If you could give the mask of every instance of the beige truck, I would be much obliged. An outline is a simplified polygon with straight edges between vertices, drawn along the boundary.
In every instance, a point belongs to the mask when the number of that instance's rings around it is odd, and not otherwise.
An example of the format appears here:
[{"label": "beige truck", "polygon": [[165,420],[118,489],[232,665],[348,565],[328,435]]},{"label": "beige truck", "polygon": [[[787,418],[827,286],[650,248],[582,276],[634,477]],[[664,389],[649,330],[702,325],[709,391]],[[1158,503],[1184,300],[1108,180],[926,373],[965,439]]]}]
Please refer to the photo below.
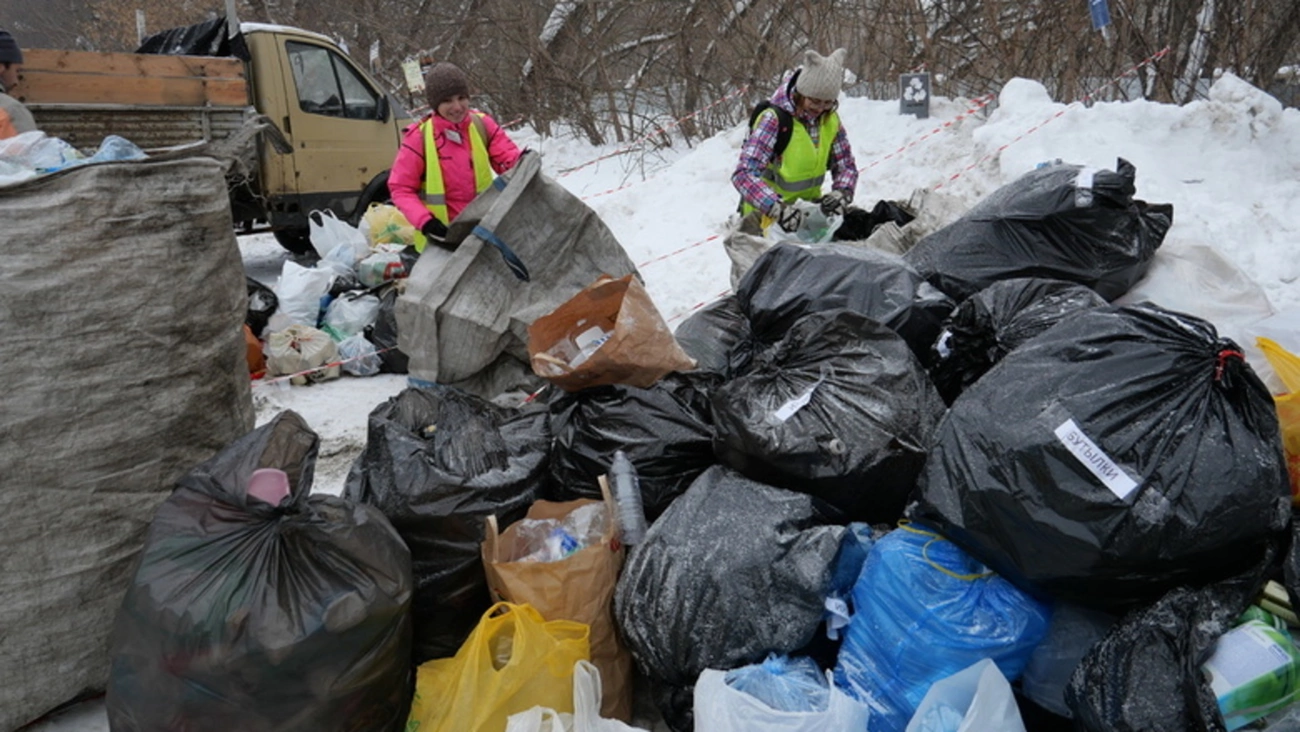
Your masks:
[{"label": "beige truck", "polygon": [[325,209],[355,223],[371,203],[388,200],[387,179],[404,128],[412,122],[405,110],[327,36],[289,27],[244,23],[239,26],[248,59],[199,56],[27,49],[19,83],[12,92],[29,107],[42,131],[91,151],[109,134],[121,135],[147,151],[231,138],[253,118],[265,123],[248,175],[231,181],[233,222],[245,232],[268,225],[282,245],[294,252],[309,251],[308,214]]}]

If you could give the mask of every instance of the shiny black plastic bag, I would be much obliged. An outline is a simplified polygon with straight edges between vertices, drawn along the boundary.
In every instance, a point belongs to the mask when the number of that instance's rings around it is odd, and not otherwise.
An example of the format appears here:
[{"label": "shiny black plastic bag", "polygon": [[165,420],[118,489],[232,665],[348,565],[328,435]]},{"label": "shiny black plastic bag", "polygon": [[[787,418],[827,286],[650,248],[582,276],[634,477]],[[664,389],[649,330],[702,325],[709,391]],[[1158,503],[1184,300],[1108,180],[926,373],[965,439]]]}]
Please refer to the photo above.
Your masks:
[{"label": "shiny black plastic bag", "polygon": [[1289,523],[1289,487],[1273,400],[1233,342],[1218,337],[1212,325],[1197,318],[1145,304],[1121,308],[1109,306],[1076,314],[1014,350],[956,400],[942,424],[924,473],[913,517],[932,525],[990,567],[1026,590],[1115,613],[1154,601],[1179,584],[1202,584],[1238,574],[1257,558],[1261,545]]},{"label": "shiny black plastic bag", "polygon": [[918,359],[894,331],[858,313],[841,310],[810,315],[795,323],[783,341],[756,357],[749,372],[717,388],[712,395],[715,452],[721,462],[757,480],[813,495],[833,507],[840,521],[897,522],[921,471],[944,406]]},{"label": "shiny black plastic bag", "polygon": [[409,357],[398,348],[398,335],[395,311],[395,303],[400,293],[396,285],[391,284],[385,286],[377,293],[380,299],[380,310],[374,324],[364,328],[364,335],[375,347],[381,363],[380,372],[403,374],[408,373]]},{"label": "shiny black plastic bag", "polygon": [[962,302],[944,323],[929,361],[930,374],[939,392],[949,404],[966,388],[977,380],[1011,350],[1076,312],[1105,305],[1105,300],[1089,287],[1064,281],[1032,278],[1018,278],[994,283]]},{"label": "shiny black plastic bag", "polygon": [[773,343],[782,339],[795,322],[806,315],[840,309],[847,309],[882,323],[898,333],[921,359],[927,358],[943,321],[956,305],[953,301],[930,285],[898,256],[870,249],[834,243],[807,247],[780,243],[761,255],[738,285],[736,296],[742,311],[748,316],[753,334],[763,343]]},{"label": "shiny black plastic bag", "polygon": [[[410,602],[413,586],[409,552],[389,522],[374,508],[329,495],[309,495],[319,440],[296,413],[286,412],[238,440],[180,480],[151,523],[137,573],[124,598],[113,633],[107,707],[110,726],[117,732],[184,730],[195,732],[396,731],[404,729],[412,691]],[[288,472],[292,495],[276,506],[245,495],[249,479],[257,468],[276,468]]]},{"label": "shiny black plastic bag", "polygon": [[245,322],[253,332],[255,337],[261,338],[270,318],[275,312],[278,306],[278,299],[271,288],[246,275],[246,283],[248,298]]},{"label": "shiny black plastic bag", "polygon": [[761,661],[770,653],[790,653],[808,644],[819,625],[845,528],[826,524],[809,496],[754,482],[720,465],[706,470],[649,530],[643,543],[630,551],[615,593],[615,619],[642,673],[649,677],[657,705],[674,731],[685,732],[692,728],[693,684],[705,668],[729,669]]},{"label": "shiny black plastic bag", "polygon": [[546,410],[523,412],[507,409],[447,386],[425,389],[409,388],[375,408],[369,417],[367,445],[348,475],[343,496],[376,506],[387,516],[410,548],[416,588],[412,603],[415,663],[454,655],[491,604],[480,554],[486,516],[495,515],[503,527],[523,517],[531,503],[541,496],[545,486],[549,437]]},{"label": "shiny black plastic bag", "polygon": [[1254,601],[1278,555],[1278,543],[1269,543],[1256,555],[1254,565],[1240,575],[1201,587],[1178,587],[1150,606],[1127,616],[1093,647],[1075,671],[1066,690],[1066,702],[1073,713],[1077,728],[1085,732],[1226,732],[1215,696],[1200,667],[1210,656],[1218,639],[1240,622],[1240,615]]},{"label": "shiny black plastic bag", "polygon": [[636,468],[646,517],[653,522],[706,469],[715,464],[707,390],[717,379],[708,375],[671,374],[645,389],[624,385],[602,386],[564,394],[550,404],[553,439],[551,450],[551,499],[562,501],[584,498],[601,499],[598,477],[609,472],[615,451],[622,450]]},{"label": "shiny black plastic bag", "polygon": [[1125,293],[1144,275],[1172,223],[1173,210],[1170,204],[1150,204],[1134,199],[1136,168],[1127,161],[1119,158],[1116,171],[1060,163],[1035,169],[988,195],[958,221],[922,239],[903,257],[940,290],[961,301],[999,280],[1022,277],[1059,279],[1086,285],[1111,302]]},{"label": "shiny black plastic bag", "polygon": [[731,294],[700,310],[685,320],[676,328],[674,335],[681,348],[697,362],[697,370],[721,375],[728,378],[742,370],[752,356],[753,346],[749,323],[735,296]]}]

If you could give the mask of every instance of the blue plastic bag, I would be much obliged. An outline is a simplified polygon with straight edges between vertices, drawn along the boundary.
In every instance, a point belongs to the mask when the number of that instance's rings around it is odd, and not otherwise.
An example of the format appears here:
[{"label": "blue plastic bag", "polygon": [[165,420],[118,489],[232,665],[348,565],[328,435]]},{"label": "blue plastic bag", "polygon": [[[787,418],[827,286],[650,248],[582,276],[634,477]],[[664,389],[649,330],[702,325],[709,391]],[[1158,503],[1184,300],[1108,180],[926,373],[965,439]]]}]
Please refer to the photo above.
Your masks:
[{"label": "blue plastic bag", "polygon": [[933,682],[950,676],[985,658],[993,659],[1007,680],[1019,678],[1035,646],[1044,638],[1050,618],[1050,609],[985,568],[940,535],[906,523],[875,543],[853,591],[854,611],[834,674],[836,684],[872,707],[869,732],[902,732]]},{"label": "blue plastic bag", "polygon": [[811,658],[794,658],[771,653],[764,662],[727,671],[725,678],[726,685],[757,699],[773,709],[788,712],[825,712],[829,703],[829,688],[825,675]]}]

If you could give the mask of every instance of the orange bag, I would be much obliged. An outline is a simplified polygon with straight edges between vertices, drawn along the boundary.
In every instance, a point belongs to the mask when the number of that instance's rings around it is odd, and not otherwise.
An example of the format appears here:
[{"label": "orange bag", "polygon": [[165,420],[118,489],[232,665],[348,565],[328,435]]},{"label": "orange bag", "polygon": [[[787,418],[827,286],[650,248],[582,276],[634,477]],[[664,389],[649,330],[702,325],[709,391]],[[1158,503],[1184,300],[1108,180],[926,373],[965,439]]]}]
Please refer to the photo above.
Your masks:
[{"label": "orange bag", "polygon": [[246,357],[250,375],[254,379],[264,377],[266,369],[266,364],[262,345],[248,324],[244,324],[243,329],[246,348]]},{"label": "orange bag", "polygon": [[648,388],[669,372],[694,369],[696,363],[681,348],[640,282],[632,274],[616,279],[603,275],[593,283],[551,313],[536,320],[528,329],[528,350],[533,372],[570,392],[601,385],[620,384]]},{"label": "orange bag", "polygon": [[1256,342],[1290,393],[1274,397],[1278,413],[1291,484],[1293,505],[1300,506],[1300,357],[1287,351],[1275,342],[1267,338],[1259,337]]}]

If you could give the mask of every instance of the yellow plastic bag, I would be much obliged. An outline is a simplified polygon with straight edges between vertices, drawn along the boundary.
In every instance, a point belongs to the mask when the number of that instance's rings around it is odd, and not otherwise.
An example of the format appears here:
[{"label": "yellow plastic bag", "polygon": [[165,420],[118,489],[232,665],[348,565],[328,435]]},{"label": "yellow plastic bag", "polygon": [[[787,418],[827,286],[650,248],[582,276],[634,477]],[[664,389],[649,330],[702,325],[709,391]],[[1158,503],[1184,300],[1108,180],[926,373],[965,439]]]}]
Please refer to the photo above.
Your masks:
[{"label": "yellow plastic bag", "polygon": [[418,668],[415,695],[406,732],[503,732],[509,716],[539,705],[572,714],[574,707],[574,665],[580,660],[590,660],[589,627],[573,621],[545,621],[533,606],[498,603],[490,608],[454,657],[429,661]]},{"label": "yellow plastic bag", "polygon": [[1267,338],[1259,337],[1256,342],[1290,393],[1274,397],[1278,413],[1291,484],[1293,505],[1300,506],[1300,357],[1287,351],[1275,342]]},{"label": "yellow plastic bag", "polygon": [[405,246],[414,245],[416,230],[396,207],[390,204],[372,204],[363,217],[369,226],[369,234],[368,238],[371,245],[382,244],[397,244]]}]

